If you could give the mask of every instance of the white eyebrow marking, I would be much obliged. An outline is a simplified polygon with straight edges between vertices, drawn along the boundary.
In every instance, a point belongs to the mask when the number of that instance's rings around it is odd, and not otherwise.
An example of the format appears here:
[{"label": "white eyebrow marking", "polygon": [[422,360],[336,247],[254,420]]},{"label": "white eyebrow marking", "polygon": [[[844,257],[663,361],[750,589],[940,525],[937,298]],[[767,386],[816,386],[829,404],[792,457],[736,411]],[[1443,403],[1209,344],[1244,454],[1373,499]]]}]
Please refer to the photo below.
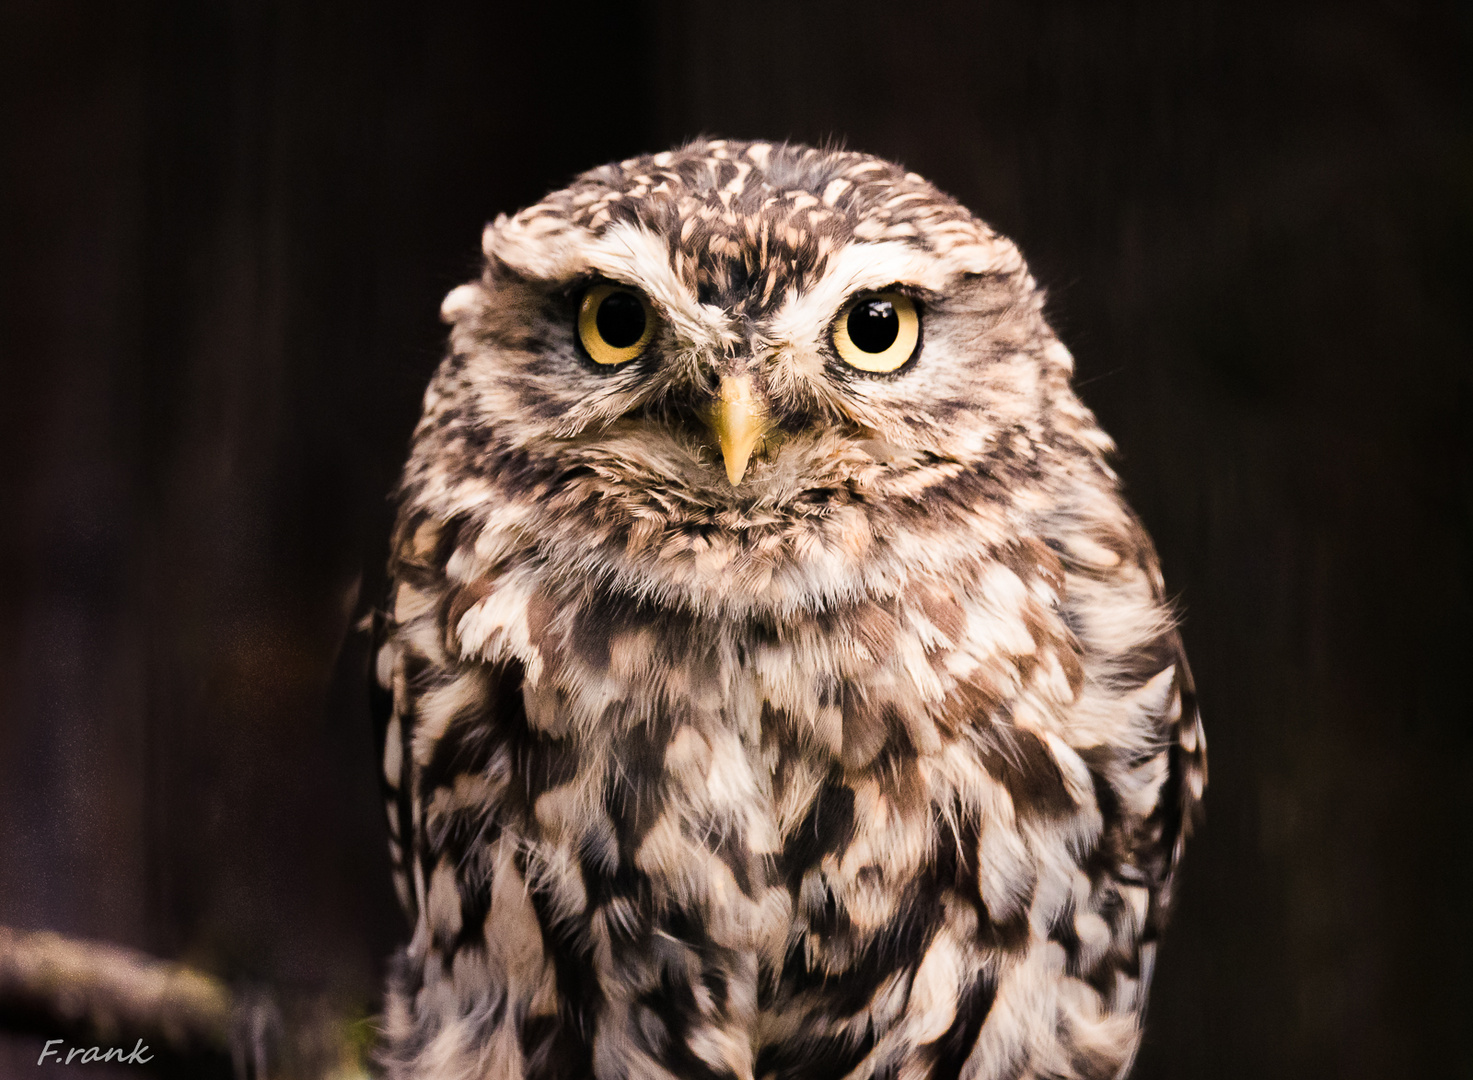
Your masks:
[{"label": "white eyebrow marking", "polygon": [[790,290],[778,311],[768,321],[767,336],[776,341],[794,344],[810,343],[819,339],[834,316],[852,294],[868,289],[877,289],[894,284],[909,284],[931,291],[941,291],[958,269],[928,252],[900,242],[889,241],[876,243],[857,242],[848,244],[832,257],[822,277],[807,291]]},{"label": "white eyebrow marking", "polygon": [[551,282],[566,282],[592,272],[642,289],[661,310],[680,339],[697,348],[718,350],[740,341],[725,310],[701,302],[679,275],[665,238],[637,223],[619,221],[599,235],[565,221],[540,217],[529,221],[520,216],[511,219],[499,218],[485,233],[482,244],[488,257],[500,260],[527,275]]},{"label": "white eyebrow marking", "polygon": [[[1019,264],[1018,252],[1010,243],[983,236],[973,243],[957,243],[942,251],[928,251],[898,240],[852,241],[831,257],[821,278],[804,292],[790,288],[779,310],[769,319],[765,336],[774,342],[802,345],[819,340],[840,308],[854,293],[898,284],[909,285],[931,292],[943,293],[956,276],[968,273],[1012,272]],[[967,230],[967,235],[976,236],[975,230]]]},{"label": "white eyebrow marking", "polygon": [[588,267],[616,280],[640,287],[661,308],[679,337],[699,347],[715,349],[739,339],[725,311],[718,307],[702,303],[680,278],[671,264],[669,248],[664,238],[637,224],[621,222],[609,229],[598,239],[582,248]]}]

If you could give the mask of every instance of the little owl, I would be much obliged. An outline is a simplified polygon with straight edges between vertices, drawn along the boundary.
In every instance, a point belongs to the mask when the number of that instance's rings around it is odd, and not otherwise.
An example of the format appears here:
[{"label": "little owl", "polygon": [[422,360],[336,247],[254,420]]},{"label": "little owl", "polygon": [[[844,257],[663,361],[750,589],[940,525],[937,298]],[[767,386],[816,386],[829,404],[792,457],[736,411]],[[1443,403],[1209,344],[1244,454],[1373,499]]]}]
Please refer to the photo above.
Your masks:
[{"label": "little owl", "polygon": [[574,1080],[879,1080],[1116,1077],[1130,1068],[1183,839],[1203,791],[1205,749],[1190,678],[1150,540],[1121,498],[1106,436],[1069,387],[1073,359],[1045,322],[1042,296],[1016,247],[917,175],[866,154],[711,140],[597,169],[483,233],[484,271],[444,300],[450,351],[430,384],[402,482],[377,670],[396,884],[415,928],[388,989],[385,1060],[391,1077]]}]

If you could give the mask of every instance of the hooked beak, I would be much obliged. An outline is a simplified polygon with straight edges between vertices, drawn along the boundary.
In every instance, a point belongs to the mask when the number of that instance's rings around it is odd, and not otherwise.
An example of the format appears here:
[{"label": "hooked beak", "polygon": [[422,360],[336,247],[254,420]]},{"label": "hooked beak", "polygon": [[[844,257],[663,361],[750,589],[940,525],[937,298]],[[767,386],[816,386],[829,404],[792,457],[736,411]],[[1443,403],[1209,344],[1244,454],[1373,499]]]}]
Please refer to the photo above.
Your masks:
[{"label": "hooked beak", "polygon": [[771,428],[764,405],[754,392],[750,375],[725,376],[721,379],[718,399],[706,415],[706,422],[721,449],[728,478],[734,488],[741,482],[754,449]]}]

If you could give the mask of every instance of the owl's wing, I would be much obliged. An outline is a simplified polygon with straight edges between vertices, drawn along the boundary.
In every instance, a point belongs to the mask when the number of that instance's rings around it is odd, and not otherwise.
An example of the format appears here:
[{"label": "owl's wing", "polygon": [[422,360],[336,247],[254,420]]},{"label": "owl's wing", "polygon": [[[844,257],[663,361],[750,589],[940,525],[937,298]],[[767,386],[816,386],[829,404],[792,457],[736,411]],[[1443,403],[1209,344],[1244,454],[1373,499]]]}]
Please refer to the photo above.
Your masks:
[{"label": "owl's wing", "polygon": [[467,664],[451,651],[447,631],[476,597],[449,581],[445,566],[460,537],[460,523],[409,513],[397,524],[390,563],[391,591],[386,610],[375,617],[377,650],[372,701],[383,750],[382,775],[396,890],[411,923],[418,922],[425,903],[428,881],[443,850],[455,840],[451,833],[480,826],[463,823],[495,813],[494,800],[485,799],[460,809],[453,829],[445,824],[443,810],[429,806],[437,792],[471,769],[483,748],[479,745],[501,727],[517,727],[522,708],[520,671],[504,671],[493,665]]},{"label": "owl's wing", "polygon": [[[1167,920],[1185,840],[1198,816],[1206,780],[1206,746],[1198,709],[1196,689],[1179,633],[1170,617],[1157,557],[1147,533],[1133,515],[1125,514],[1088,543],[1062,549],[1067,594],[1074,585],[1085,596],[1070,614],[1084,648],[1083,664],[1093,671],[1094,713],[1110,717],[1111,736],[1077,751],[1089,769],[1101,823],[1098,841],[1082,867],[1092,882],[1091,897],[1058,930],[1072,969],[1120,1008],[1142,1011],[1153,972],[1156,944]],[[1111,931],[1104,950],[1075,931],[1085,911],[1087,926],[1099,926],[1097,915]],[[1126,626],[1152,628],[1135,637],[1121,631]],[[1118,1003],[1113,1002],[1111,987],[1129,987]],[[1105,553],[1097,561],[1086,552]]]},{"label": "owl's wing", "polygon": [[396,892],[408,918],[413,922],[417,912],[408,888],[409,877],[404,842],[410,820],[407,785],[403,784],[404,734],[406,726],[401,701],[395,701],[394,676],[399,660],[399,652],[393,640],[394,624],[386,611],[376,610],[370,615],[369,626],[374,656],[374,670],[369,681],[369,708],[380,753],[380,786],[385,805],[390,841],[390,850]]},{"label": "owl's wing", "polygon": [[385,610],[374,614],[376,657],[371,703],[382,750],[381,775],[396,893],[412,925],[417,921],[423,898],[423,874],[415,875],[417,841],[415,830],[413,748],[423,689],[447,663],[435,617],[444,590],[443,561],[414,541],[415,528],[401,521],[396,529],[390,563],[390,590]]},{"label": "owl's wing", "polygon": [[[1207,777],[1206,742],[1199,711],[1195,685],[1179,633],[1173,629],[1168,636],[1168,647],[1173,658],[1174,686],[1163,715],[1167,745],[1167,774],[1152,815],[1146,822],[1152,827],[1147,834],[1155,849],[1165,857],[1165,864],[1161,871],[1155,907],[1149,930],[1159,933],[1170,904],[1175,873],[1181,860],[1185,841],[1193,825],[1199,818]],[[1158,826],[1160,831],[1159,838],[1153,835]]]},{"label": "owl's wing", "polygon": [[465,616],[490,590],[496,572],[483,566],[464,580],[453,569],[472,562],[478,526],[406,510],[398,524],[390,570],[394,590],[382,622],[377,664],[378,702],[384,713],[384,778],[396,888],[415,928],[410,944],[394,963],[384,1015],[386,1044],[383,1061],[391,1078],[482,1074],[488,1063],[504,1075],[588,1076],[587,1040],[564,1037],[564,1015],[582,999],[575,977],[560,994],[556,965],[566,964],[560,919],[527,876],[523,843],[538,795],[569,777],[567,754],[559,742],[528,729],[524,669],[517,661],[462,660],[456,631]]},{"label": "owl's wing", "polygon": [[1082,754],[1090,766],[1104,824],[1097,849],[1102,870],[1125,886],[1147,889],[1149,899],[1137,942],[1140,988],[1143,997],[1151,980],[1155,944],[1165,926],[1186,839],[1201,811],[1201,801],[1206,779],[1206,749],[1193,678],[1178,632],[1172,628],[1144,652],[1157,672],[1123,697],[1122,706],[1155,728],[1156,743],[1147,749],[1130,753],[1119,748],[1097,748]]}]

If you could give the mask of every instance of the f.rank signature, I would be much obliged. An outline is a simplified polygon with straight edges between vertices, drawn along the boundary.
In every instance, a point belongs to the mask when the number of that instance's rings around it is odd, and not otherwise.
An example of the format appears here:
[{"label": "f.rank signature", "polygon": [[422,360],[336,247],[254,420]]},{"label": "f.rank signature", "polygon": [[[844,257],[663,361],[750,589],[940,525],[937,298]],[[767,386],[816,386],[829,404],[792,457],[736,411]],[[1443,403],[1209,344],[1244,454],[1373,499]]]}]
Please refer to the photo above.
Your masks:
[{"label": "f.rank signature", "polygon": [[110,1062],[125,1064],[144,1064],[154,1059],[149,1047],[140,1038],[131,1052],[115,1047],[105,1049],[97,1046],[87,1047],[63,1047],[59,1050],[53,1048],[65,1041],[61,1039],[52,1039],[47,1041],[37,1062],[38,1066],[47,1063],[48,1058],[55,1058],[50,1064],[84,1064]]}]

